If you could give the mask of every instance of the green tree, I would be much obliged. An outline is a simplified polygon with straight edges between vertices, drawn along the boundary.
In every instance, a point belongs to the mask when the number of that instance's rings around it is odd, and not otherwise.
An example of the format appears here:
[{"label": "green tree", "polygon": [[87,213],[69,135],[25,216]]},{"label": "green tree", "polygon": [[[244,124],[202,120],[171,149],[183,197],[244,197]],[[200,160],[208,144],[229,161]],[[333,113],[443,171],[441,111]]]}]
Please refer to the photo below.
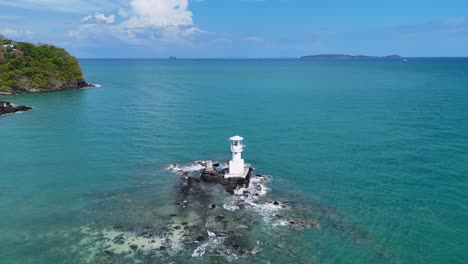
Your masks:
[{"label": "green tree", "polygon": [[[5,38],[0,35],[0,91],[4,91],[8,92],[15,91],[42,90],[51,90],[73,88],[79,88],[84,82],[84,76],[76,58],[67,53],[64,49],[49,45],[43,45],[37,46],[33,44],[24,42],[14,42]],[[15,45],[12,47],[4,47],[2,46],[11,44]]]}]

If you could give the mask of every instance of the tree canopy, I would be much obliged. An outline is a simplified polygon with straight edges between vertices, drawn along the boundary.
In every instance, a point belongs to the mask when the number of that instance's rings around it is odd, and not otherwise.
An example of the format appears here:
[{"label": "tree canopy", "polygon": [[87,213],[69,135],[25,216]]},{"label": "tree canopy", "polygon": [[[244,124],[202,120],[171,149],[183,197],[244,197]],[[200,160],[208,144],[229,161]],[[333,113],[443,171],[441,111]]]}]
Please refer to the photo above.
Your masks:
[{"label": "tree canopy", "polygon": [[84,76],[76,58],[72,56],[65,50],[51,45],[36,45],[24,42],[16,42],[8,39],[0,35],[0,91],[6,92],[40,90],[54,90],[72,88],[78,88],[84,81]]}]

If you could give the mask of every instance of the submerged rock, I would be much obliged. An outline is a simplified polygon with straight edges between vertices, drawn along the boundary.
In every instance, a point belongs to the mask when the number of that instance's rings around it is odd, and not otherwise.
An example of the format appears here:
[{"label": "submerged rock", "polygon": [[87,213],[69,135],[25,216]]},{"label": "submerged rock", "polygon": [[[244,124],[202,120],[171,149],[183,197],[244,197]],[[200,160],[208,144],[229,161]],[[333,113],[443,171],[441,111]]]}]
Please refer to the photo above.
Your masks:
[{"label": "submerged rock", "polygon": [[225,217],[221,215],[217,216],[216,215],[215,221],[220,222],[225,220]]},{"label": "submerged rock", "polygon": [[132,250],[136,251],[138,249],[138,245],[133,244],[129,246]]},{"label": "submerged rock", "polygon": [[145,238],[149,238],[154,236],[155,235],[151,232],[149,231],[145,231],[141,233],[138,235]]},{"label": "submerged rock", "polygon": [[114,244],[123,244],[125,243],[125,239],[123,234],[121,234],[117,236],[113,239]]},{"label": "submerged rock", "polygon": [[206,240],[206,238],[202,236],[198,236],[196,239],[197,242],[201,242]]}]

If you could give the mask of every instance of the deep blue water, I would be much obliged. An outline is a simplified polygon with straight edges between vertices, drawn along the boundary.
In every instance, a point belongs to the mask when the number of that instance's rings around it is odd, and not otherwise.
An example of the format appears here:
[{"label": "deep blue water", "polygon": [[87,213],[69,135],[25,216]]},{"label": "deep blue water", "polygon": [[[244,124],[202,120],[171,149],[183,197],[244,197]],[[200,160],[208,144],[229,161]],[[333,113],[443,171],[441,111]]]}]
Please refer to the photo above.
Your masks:
[{"label": "deep blue water", "polygon": [[[258,254],[232,261],[246,263],[411,263],[464,263],[468,256],[468,59],[410,59],[406,61],[209,60],[80,60],[88,82],[102,84],[101,88],[51,93],[5,96],[0,99],[34,107],[32,111],[0,117],[0,263],[108,263],[102,256],[102,243],[89,238],[89,233],[80,231],[85,227],[92,230],[109,230],[118,225],[134,228],[163,222],[163,218],[174,210],[174,194],[179,177],[165,169],[170,163],[187,164],[195,160],[227,160],[230,156],[227,138],[236,134],[243,135],[247,146],[243,157],[260,173],[269,175],[270,196],[294,208],[298,206],[320,222],[320,229],[298,230],[269,224],[259,217],[249,239],[258,243]],[[223,263],[227,257],[211,252],[194,258],[190,249],[161,257],[160,262],[193,263]],[[138,261],[154,263],[159,257],[148,258],[137,254],[126,256],[113,254],[114,262],[131,263]]]}]

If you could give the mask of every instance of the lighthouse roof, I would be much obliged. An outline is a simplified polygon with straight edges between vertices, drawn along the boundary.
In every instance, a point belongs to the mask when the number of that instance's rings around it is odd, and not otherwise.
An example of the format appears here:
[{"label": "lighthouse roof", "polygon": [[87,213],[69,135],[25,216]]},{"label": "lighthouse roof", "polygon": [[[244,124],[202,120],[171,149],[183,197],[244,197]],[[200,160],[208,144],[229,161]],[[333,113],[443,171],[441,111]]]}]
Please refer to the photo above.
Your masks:
[{"label": "lighthouse roof", "polygon": [[228,139],[231,141],[240,141],[244,140],[244,138],[238,135],[234,136]]}]

